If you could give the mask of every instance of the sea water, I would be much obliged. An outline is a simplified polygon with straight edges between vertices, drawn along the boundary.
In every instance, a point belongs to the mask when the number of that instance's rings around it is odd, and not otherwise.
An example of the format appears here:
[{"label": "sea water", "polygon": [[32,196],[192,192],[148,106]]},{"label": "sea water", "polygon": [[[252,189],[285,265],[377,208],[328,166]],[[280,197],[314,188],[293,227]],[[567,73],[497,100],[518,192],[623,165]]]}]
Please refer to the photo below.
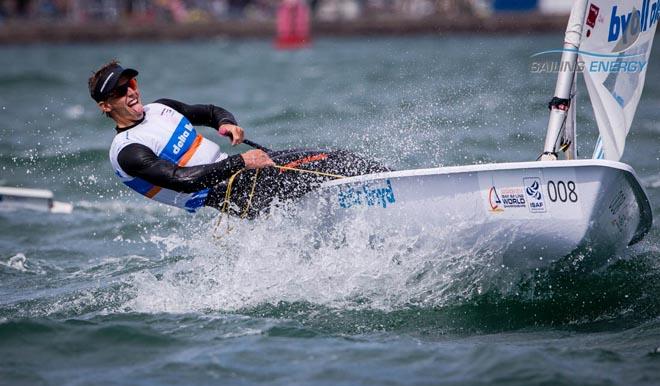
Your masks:
[{"label": "sea water", "polygon": [[[138,78],[144,103],[166,97],[190,103],[213,103],[233,111],[249,139],[273,149],[331,147],[349,149],[398,169],[537,159],[541,151],[556,74],[534,72],[532,53],[560,46],[560,34],[539,36],[424,36],[400,38],[317,39],[309,50],[277,52],[267,40],[155,43],[9,46],[0,48],[0,185],[53,189],[58,200],[72,202],[76,209],[68,216],[25,211],[0,212],[0,384],[119,384],[417,385],[440,384],[582,385],[651,385],[660,383],[660,229],[656,224],[644,240],[596,271],[581,265],[579,259],[544,270],[515,273],[491,264],[488,243],[459,251],[451,245],[451,224],[428,237],[386,232],[379,236],[367,221],[354,221],[328,235],[319,233],[317,221],[294,222],[282,212],[254,222],[221,219],[210,208],[193,215],[150,202],[123,186],[113,174],[107,156],[115,127],[90,100],[86,82],[93,69],[113,58],[140,71]],[[635,168],[648,194],[655,213],[660,211],[660,56],[655,49],[649,63],[647,83],[622,160]],[[589,157],[597,136],[586,93],[578,96],[579,153]],[[249,149],[245,146],[231,147],[211,129],[199,130],[232,154]]]}]

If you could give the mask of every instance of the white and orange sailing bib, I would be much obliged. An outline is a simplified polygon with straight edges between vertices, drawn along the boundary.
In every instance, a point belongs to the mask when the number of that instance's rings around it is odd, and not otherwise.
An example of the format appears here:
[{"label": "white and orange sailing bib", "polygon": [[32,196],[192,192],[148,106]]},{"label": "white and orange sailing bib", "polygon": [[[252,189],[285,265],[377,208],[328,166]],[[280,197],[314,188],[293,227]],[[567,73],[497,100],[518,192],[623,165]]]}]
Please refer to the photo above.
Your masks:
[{"label": "white and orange sailing bib", "polygon": [[178,164],[180,166],[193,166],[214,163],[226,158],[227,154],[221,152],[218,145],[198,134],[187,118],[175,110],[163,104],[154,103],[144,106],[145,116],[144,121],[134,127],[120,133],[115,136],[110,149],[110,160],[117,176],[130,188],[147,197],[163,203],[185,209],[192,212],[204,205],[209,189],[205,189],[192,193],[177,192],[154,185],[140,178],[132,177],[122,170],[117,159],[119,153],[125,146],[135,143],[149,147],[159,158]]}]

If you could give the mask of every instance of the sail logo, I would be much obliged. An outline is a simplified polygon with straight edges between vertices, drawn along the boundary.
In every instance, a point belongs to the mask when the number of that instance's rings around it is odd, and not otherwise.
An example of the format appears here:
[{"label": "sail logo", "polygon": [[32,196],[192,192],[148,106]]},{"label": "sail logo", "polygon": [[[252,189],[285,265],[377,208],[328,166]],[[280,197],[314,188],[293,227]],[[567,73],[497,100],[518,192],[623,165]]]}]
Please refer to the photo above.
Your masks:
[{"label": "sail logo", "polygon": [[390,204],[394,204],[396,200],[390,179],[385,181],[384,186],[373,186],[373,184],[366,184],[359,188],[350,187],[339,192],[338,199],[340,207],[345,208],[350,208],[354,206],[365,206],[369,207],[380,206],[385,209]]},{"label": "sail logo", "polygon": [[634,37],[640,33],[646,31],[655,24],[660,16],[660,9],[658,0],[651,5],[651,0],[643,0],[641,11],[635,8],[630,12],[626,14],[618,15],[618,6],[613,6],[611,16],[608,32],[608,42],[618,41],[620,37],[626,38],[628,32],[630,37]]},{"label": "sail logo", "polygon": [[535,213],[542,213],[546,212],[546,207],[541,187],[542,186],[540,178],[536,177],[527,177],[522,179],[524,185],[530,212]]},{"label": "sail logo", "polygon": [[[592,28],[594,28],[597,20],[600,9],[599,7],[593,4],[590,4],[590,7],[588,15],[586,22],[586,25]],[[589,37],[589,30],[587,33],[587,37]]]}]

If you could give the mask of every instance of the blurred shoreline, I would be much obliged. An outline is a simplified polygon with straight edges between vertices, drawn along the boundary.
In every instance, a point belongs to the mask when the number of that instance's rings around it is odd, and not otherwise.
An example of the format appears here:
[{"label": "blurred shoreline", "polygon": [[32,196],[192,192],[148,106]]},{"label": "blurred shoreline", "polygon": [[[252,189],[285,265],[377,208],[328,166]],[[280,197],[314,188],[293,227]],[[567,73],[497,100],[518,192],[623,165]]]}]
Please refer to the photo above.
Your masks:
[{"label": "blurred shoreline", "polygon": [[[33,43],[76,43],[125,41],[140,40],[147,41],[200,40],[219,38],[275,38],[276,30],[274,21],[252,21],[248,20],[200,22],[178,24],[173,28],[172,23],[141,23],[137,22],[115,23],[102,22],[78,24],[65,24],[61,22],[29,22],[16,20],[3,24],[0,28],[0,44],[7,45]],[[410,19],[395,17],[359,18],[354,20],[330,21],[313,21],[311,31],[311,39],[322,37],[434,34],[492,34],[516,34],[561,33],[566,28],[567,19],[566,15],[544,15],[536,13],[512,13],[491,15],[487,17],[459,16],[448,18],[429,17],[420,19]]]}]

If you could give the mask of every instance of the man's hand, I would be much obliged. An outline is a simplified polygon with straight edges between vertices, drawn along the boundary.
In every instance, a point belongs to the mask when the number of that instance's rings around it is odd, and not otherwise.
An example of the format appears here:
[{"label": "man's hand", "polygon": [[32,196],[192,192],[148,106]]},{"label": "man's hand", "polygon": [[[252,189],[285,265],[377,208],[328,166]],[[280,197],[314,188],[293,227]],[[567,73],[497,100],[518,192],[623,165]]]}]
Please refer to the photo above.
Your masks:
[{"label": "man's hand", "polygon": [[219,128],[219,134],[224,136],[228,136],[231,140],[232,146],[242,143],[244,138],[244,131],[241,127],[231,124],[222,124]]},{"label": "man's hand", "polygon": [[540,157],[540,161],[554,161],[558,159],[557,154],[555,153],[544,152]]},{"label": "man's hand", "polygon": [[268,155],[268,154],[261,150],[251,150],[241,154],[245,164],[246,169],[258,169],[276,165],[272,160]]}]

